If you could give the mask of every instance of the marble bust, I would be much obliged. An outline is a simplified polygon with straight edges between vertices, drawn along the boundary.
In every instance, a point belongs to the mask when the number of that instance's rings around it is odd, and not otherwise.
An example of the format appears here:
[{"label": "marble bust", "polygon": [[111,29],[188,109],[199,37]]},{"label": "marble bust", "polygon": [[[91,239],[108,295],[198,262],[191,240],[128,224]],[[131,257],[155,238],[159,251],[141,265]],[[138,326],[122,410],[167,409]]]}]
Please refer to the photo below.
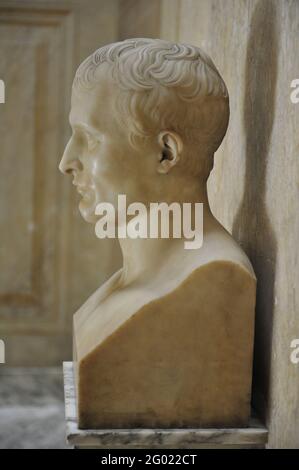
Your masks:
[{"label": "marble bust", "polygon": [[213,164],[214,154],[226,134],[229,118],[229,99],[226,85],[209,56],[196,46],[155,39],[131,39],[101,47],[79,66],[73,84],[70,121],[73,132],[60,163],[60,171],[73,177],[73,182],[81,196],[79,210],[86,221],[96,224],[99,218],[96,212],[97,204],[104,200],[116,206],[118,194],[126,195],[128,204],[137,200],[147,206],[153,202],[203,203],[203,243],[200,249],[186,251],[183,238],[119,238],[124,265],[82,305],[74,316],[74,357],[79,428],[185,427],[247,426],[250,412],[256,278],[249,259],[227,231],[214,217],[209,206],[206,183]]}]

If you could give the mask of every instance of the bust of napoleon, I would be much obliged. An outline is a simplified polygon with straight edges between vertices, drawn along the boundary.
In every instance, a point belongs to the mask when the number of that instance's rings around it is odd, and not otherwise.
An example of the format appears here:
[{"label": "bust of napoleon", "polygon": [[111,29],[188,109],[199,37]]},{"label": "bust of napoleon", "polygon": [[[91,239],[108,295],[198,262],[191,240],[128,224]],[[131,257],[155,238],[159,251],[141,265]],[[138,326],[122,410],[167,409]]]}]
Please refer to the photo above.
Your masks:
[{"label": "bust of napoleon", "polygon": [[[93,294],[74,315],[74,357],[79,428],[91,428],[247,426],[249,420],[251,384],[256,278],[247,256],[213,215],[208,202],[206,183],[213,165],[214,154],[223,140],[229,122],[229,99],[226,86],[210,57],[196,46],[155,39],[131,39],[101,47],[79,66],[73,83],[70,122],[73,131],[60,164],[60,171],[71,175],[81,197],[79,208],[84,220],[96,224],[101,218],[97,211],[98,204],[105,202],[116,208],[119,194],[125,195],[128,204],[137,202],[147,208],[153,203],[182,204],[190,203],[192,221],[197,217],[191,208],[202,202],[203,242],[199,249],[185,249],[185,236],[119,238],[123,259],[123,267]],[[116,217],[115,224],[119,226],[122,222]]]}]

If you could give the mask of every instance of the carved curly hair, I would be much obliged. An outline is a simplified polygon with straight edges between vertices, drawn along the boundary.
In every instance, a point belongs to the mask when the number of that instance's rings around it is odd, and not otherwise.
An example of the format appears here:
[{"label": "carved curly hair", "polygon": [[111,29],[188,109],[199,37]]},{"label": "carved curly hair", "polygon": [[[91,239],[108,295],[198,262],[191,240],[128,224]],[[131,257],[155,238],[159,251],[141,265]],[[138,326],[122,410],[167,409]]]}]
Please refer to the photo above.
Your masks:
[{"label": "carved curly hair", "polygon": [[[229,98],[226,86],[210,57],[196,46],[157,39],[134,38],[100,47],[80,65],[76,73],[72,89],[92,90],[100,81],[98,76],[99,66],[104,62],[108,63],[112,80],[118,85],[119,91],[116,101],[117,111],[116,115],[121,124],[128,128],[129,136],[132,145],[140,145],[141,141],[154,135],[162,129],[168,129],[179,133],[183,139],[186,150],[190,155],[186,160],[186,165],[191,172],[207,177],[213,165],[213,155],[221,143],[226,132],[229,119]],[[147,127],[142,126],[146,121]],[[197,150],[193,149],[196,144]]]}]

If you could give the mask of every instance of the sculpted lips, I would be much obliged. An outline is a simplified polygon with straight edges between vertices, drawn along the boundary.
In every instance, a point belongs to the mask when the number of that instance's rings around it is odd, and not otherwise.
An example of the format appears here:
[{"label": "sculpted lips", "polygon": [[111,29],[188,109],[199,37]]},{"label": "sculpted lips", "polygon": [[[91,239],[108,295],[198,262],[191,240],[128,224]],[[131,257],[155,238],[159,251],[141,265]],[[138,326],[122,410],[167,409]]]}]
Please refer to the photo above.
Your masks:
[{"label": "sculpted lips", "polygon": [[77,183],[75,178],[74,177],[73,184],[75,186],[76,186],[77,191],[80,195],[85,203],[91,203],[93,198],[92,192],[91,188],[82,184]]},{"label": "sculpted lips", "polygon": [[88,187],[81,184],[78,184],[75,179],[74,179],[72,183],[76,187],[77,191],[82,197],[86,197],[86,196],[90,195],[90,192]]},{"label": "sculpted lips", "polygon": [[78,185],[77,188],[78,193],[82,196],[84,196],[86,193],[87,192],[87,188]]}]

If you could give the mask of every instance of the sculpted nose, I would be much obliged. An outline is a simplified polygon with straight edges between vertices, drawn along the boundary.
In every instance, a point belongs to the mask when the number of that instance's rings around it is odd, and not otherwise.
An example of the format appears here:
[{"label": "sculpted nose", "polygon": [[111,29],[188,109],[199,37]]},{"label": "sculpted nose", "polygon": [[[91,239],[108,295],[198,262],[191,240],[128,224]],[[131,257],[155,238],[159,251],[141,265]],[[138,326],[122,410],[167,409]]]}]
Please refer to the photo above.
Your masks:
[{"label": "sculpted nose", "polygon": [[71,140],[70,140],[67,145],[59,165],[59,170],[64,174],[71,174],[73,170],[74,171],[78,171],[82,169],[82,166],[79,160],[74,155],[74,153],[72,149],[72,144]]}]

